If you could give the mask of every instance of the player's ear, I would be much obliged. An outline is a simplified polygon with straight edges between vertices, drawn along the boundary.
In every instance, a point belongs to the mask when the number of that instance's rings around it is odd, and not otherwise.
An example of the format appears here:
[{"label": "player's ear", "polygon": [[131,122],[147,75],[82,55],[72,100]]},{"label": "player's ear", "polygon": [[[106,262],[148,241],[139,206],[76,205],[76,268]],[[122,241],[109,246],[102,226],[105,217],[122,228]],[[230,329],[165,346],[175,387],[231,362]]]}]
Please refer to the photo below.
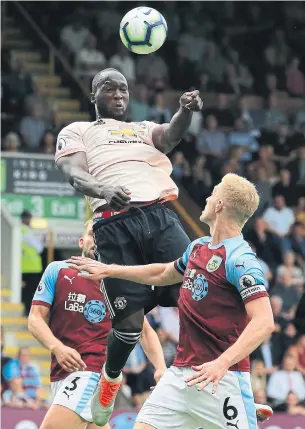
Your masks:
[{"label": "player's ear", "polygon": [[90,100],[92,104],[96,104],[95,94],[94,93],[90,93]]},{"label": "player's ear", "polygon": [[222,200],[218,200],[215,207],[215,212],[217,213],[221,211],[223,207],[223,202]]},{"label": "player's ear", "polygon": [[82,237],[80,237],[79,240],[79,246],[82,250],[83,248],[84,242],[84,238]]}]

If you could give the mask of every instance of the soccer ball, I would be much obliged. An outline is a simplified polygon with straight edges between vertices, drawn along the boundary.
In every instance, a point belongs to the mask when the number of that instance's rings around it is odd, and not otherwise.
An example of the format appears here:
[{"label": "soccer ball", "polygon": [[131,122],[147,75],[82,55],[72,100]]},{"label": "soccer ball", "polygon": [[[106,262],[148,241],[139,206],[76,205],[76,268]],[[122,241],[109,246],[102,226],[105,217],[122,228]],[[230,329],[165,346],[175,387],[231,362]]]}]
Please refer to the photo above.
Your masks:
[{"label": "soccer ball", "polygon": [[163,16],[155,9],[147,7],[138,7],[128,12],[123,18],[120,25],[120,36],[123,43],[131,52],[138,54],[148,54],[157,51],[163,44],[167,36],[167,24]]}]

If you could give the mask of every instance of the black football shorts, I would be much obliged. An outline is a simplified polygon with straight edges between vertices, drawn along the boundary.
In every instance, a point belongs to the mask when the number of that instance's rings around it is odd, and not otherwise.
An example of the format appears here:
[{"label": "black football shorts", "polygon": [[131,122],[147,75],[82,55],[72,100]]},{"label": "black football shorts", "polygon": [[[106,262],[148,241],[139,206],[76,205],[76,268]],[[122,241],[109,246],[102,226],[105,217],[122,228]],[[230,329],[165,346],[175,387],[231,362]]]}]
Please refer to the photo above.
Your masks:
[{"label": "black football shorts", "polygon": [[[144,265],[152,263],[165,263],[174,261],[182,256],[191,241],[185,232],[177,216],[173,211],[161,204],[156,203],[149,206],[138,208],[132,208],[126,212],[108,218],[96,221],[93,227],[97,258],[107,264],[130,265]],[[165,307],[176,306],[181,284],[162,287],[156,287],[146,286],[119,279],[106,278],[102,287],[110,315],[115,323],[144,308],[146,313],[159,304]]]}]

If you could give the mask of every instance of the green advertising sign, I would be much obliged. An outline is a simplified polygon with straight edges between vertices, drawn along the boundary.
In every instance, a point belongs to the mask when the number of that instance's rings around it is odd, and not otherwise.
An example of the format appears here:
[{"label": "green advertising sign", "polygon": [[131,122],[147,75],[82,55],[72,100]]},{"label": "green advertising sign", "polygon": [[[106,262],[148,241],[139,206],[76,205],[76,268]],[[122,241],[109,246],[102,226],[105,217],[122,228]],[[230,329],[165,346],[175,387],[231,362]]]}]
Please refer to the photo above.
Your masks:
[{"label": "green advertising sign", "polygon": [[1,181],[2,203],[9,211],[13,216],[19,216],[22,211],[26,209],[31,211],[34,216],[43,218],[73,220],[83,220],[85,216],[85,199],[79,194],[77,194],[73,187],[68,183],[61,172],[56,169],[53,157],[34,154],[4,154],[1,161]]}]

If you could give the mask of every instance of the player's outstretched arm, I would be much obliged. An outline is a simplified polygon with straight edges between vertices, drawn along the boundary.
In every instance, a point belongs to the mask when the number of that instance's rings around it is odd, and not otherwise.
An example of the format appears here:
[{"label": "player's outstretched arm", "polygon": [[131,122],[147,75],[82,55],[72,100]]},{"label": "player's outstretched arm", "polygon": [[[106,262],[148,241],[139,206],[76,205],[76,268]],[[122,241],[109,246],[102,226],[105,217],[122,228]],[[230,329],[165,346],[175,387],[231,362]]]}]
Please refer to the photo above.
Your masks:
[{"label": "player's outstretched arm", "polygon": [[164,153],[169,153],[174,147],[178,145],[180,141],[186,134],[191,123],[193,111],[198,111],[202,109],[203,103],[197,90],[191,92],[187,92],[182,95],[180,99],[180,108],[176,114],[173,117],[169,124],[163,124],[154,128],[152,134],[152,139],[154,144],[157,149]]},{"label": "player's outstretched arm", "polygon": [[81,358],[80,354],[75,350],[66,346],[59,340],[55,337],[47,323],[47,321],[49,314],[49,307],[42,305],[32,305],[28,320],[28,328],[32,335],[53,354],[55,355],[58,362],[65,371],[71,372],[86,369],[86,365]]},{"label": "player's outstretched arm", "polygon": [[101,280],[107,277],[109,277],[127,280],[145,285],[163,286],[170,285],[182,282],[183,276],[179,274],[174,265],[174,262],[165,264],[154,264],[139,266],[131,266],[107,265],[93,260],[89,258],[77,257],[72,256],[67,262],[72,267],[81,271],[86,271],[89,273],[80,273],[79,276],[93,280]]},{"label": "player's outstretched arm", "polygon": [[85,152],[77,152],[70,155],[63,156],[57,160],[57,165],[67,178],[69,182],[75,189],[83,194],[94,198],[105,199],[110,206],[111,207],[116,210],[120,210],[126,207],[130,201],[130,193],[128,189],[120,186],[111,187],[105,187],[92,176],[89,173],[86,156]]},{"label": "player's outstretched arm", "polygon": [[146,318],[144,318],[144,321],[142,335],[140,341],[140,343],[147,357],[154,367],[155,371],[154,378],[157,383],[161,377],[167,369],[162,348],[157,334],[154,330],[150,325]]}]

